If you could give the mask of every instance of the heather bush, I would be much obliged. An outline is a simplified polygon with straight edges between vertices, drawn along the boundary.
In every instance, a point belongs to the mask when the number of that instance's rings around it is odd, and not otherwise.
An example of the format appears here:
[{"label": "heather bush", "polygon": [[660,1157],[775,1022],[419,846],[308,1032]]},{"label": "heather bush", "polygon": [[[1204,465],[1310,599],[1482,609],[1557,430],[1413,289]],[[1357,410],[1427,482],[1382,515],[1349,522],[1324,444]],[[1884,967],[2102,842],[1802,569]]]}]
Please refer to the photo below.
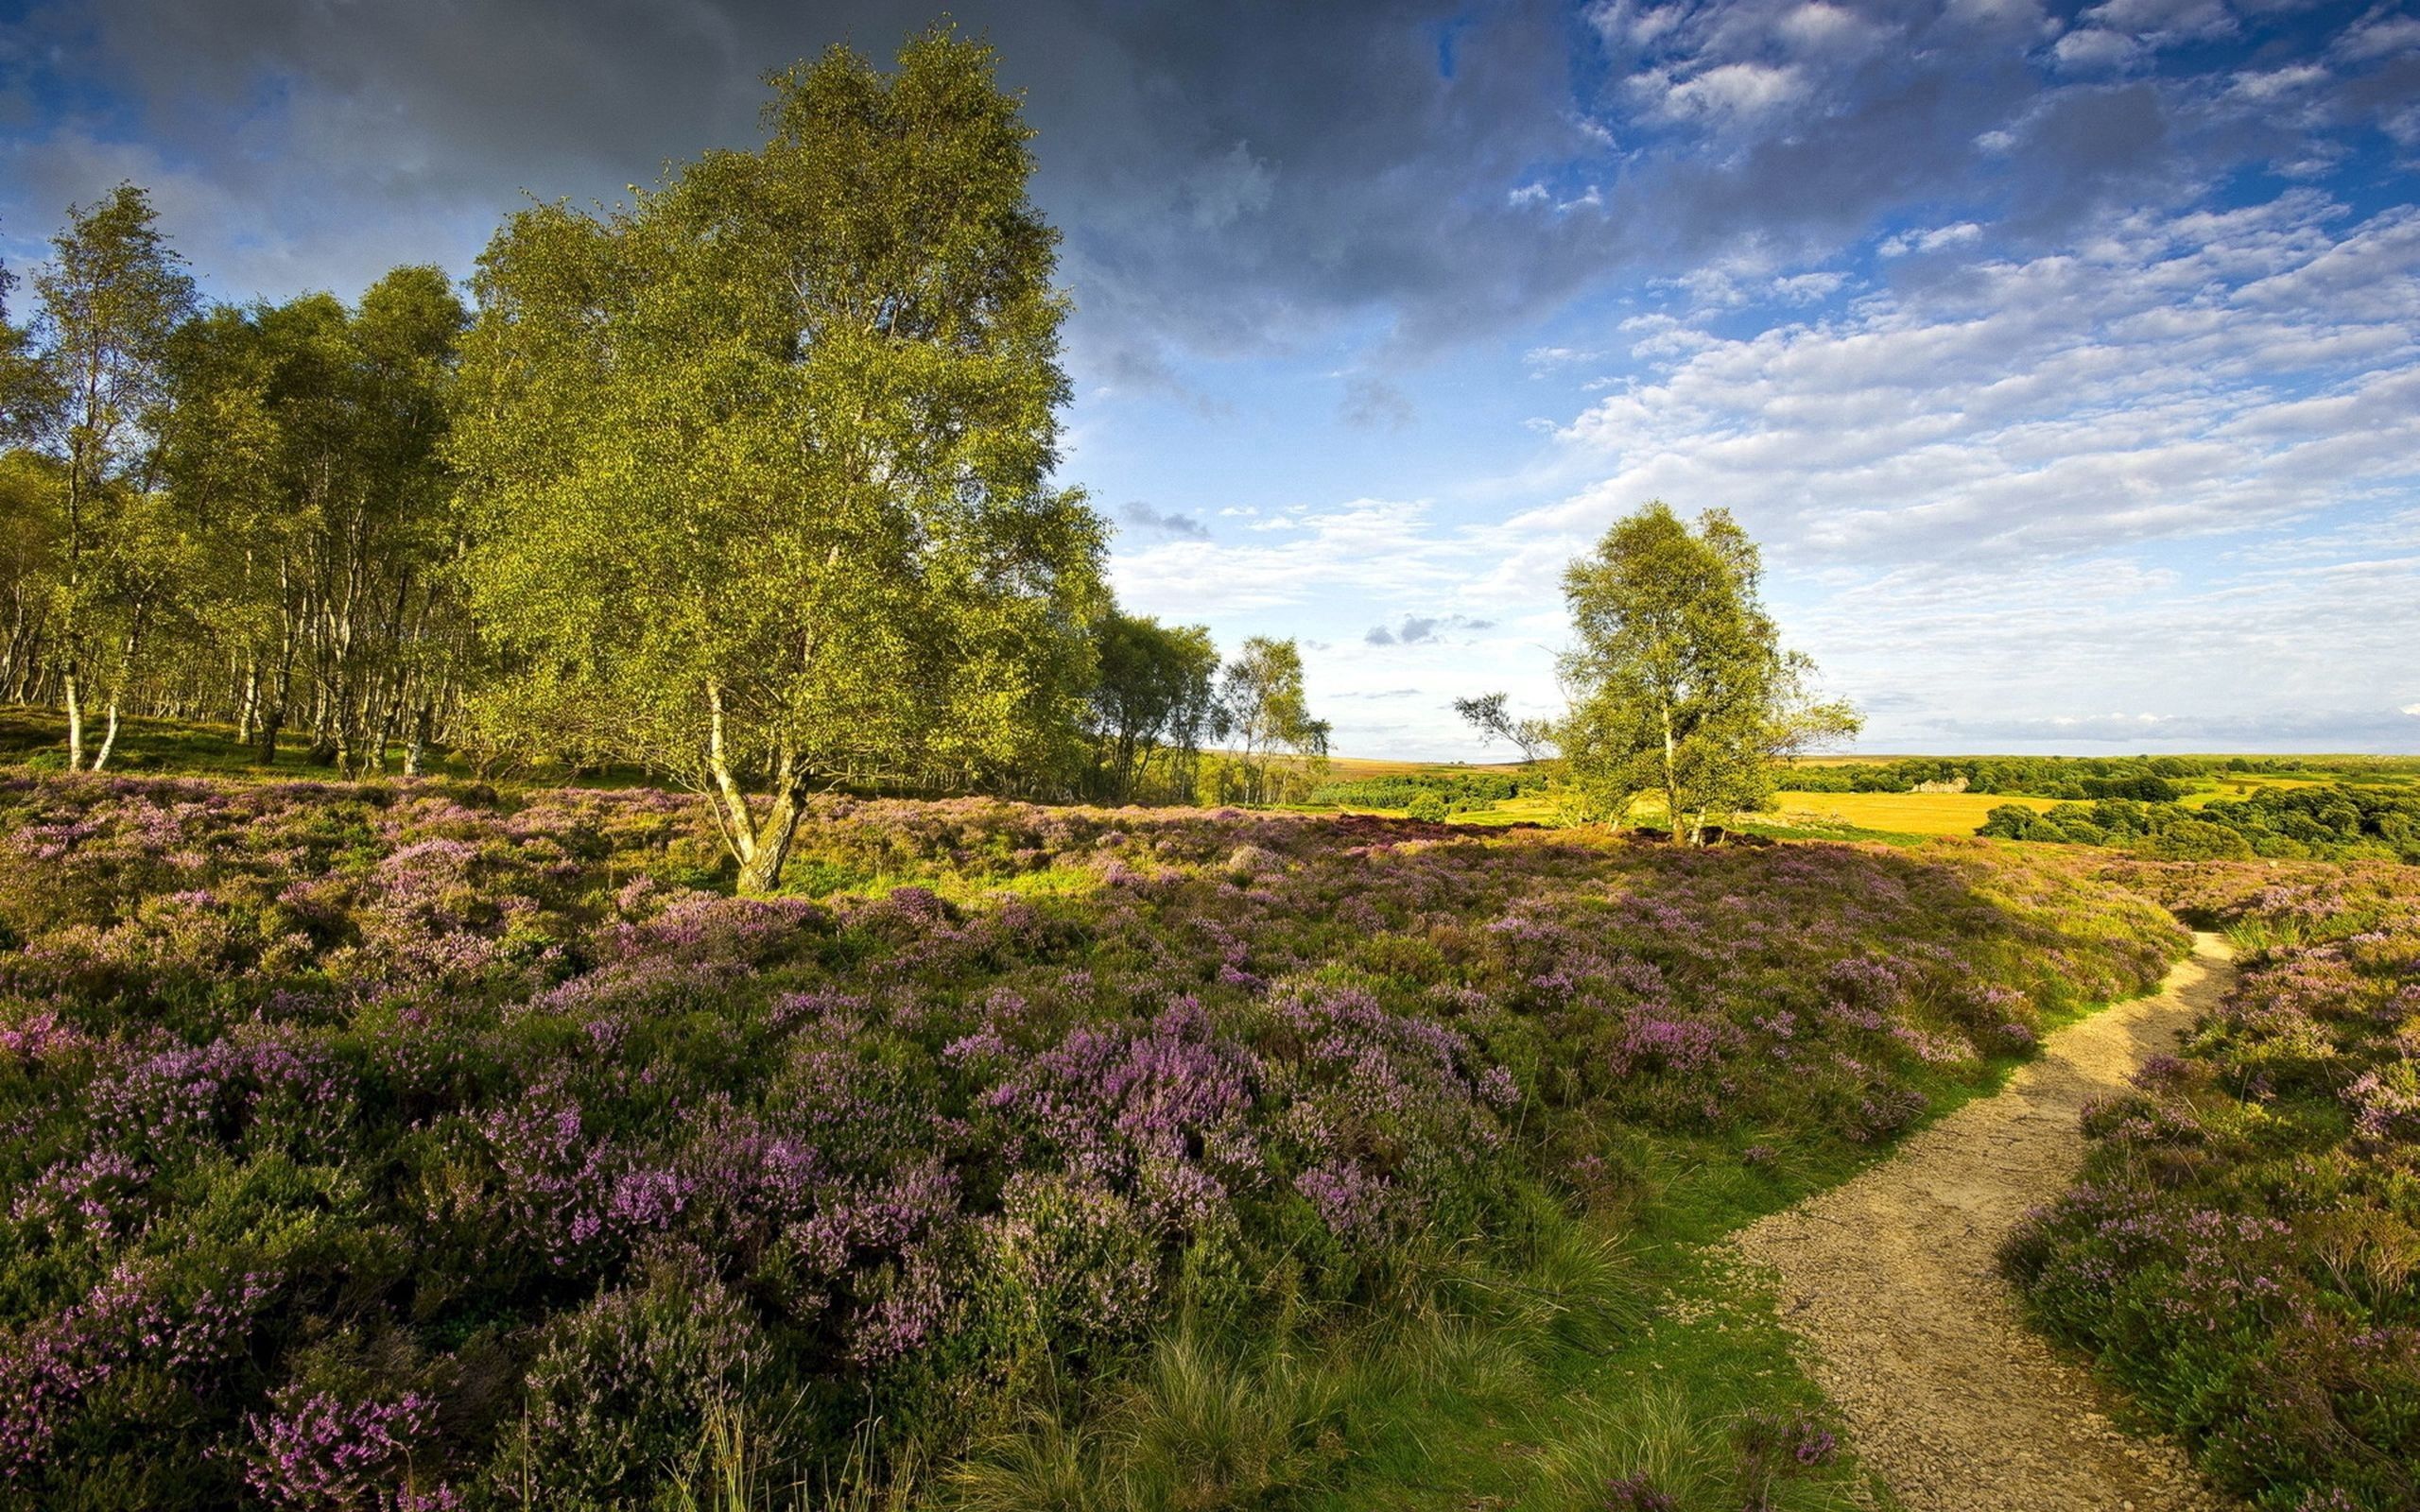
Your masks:
[{"label": "heather bush", "polygon": [[2420,870],[2385,865],[2127,867],[2126,881],[2207,926],[2224,927],[2244,954],[2240,983],[2196,1030],[2184,1057],[2154,1057],[2125,1093],[2089,1109],[2085,1127],[2095,1143],[2081,1185],[2025,1223],[2003,1257],[2036,1314],[2051,1332],[2091,1351],[2150,1408],[2182,1433],[2212,1473],[2265,1508],[2401,1509],[2420,1505]]},{"label": "heather bush", "polygon": [[[1977,842],[1907,852],[1824,845],[1693,851],[1550,832],[1488,833],[1368,818],[1040,808],[992,801],[820,801],[800,838],[789,897],[735,899],[697,811],[665,793],[107,779],[0,773],[0,1506],[591,1506],[673,1498],[704,1439],[747,1422],[752,1475],[818,1484],[990,1441],[1048,1389],[1159,1391],[1151,1443],[1211,1423],[1235,1445],[1184,1471],[1204,1484],[1260,1485],[1335,1459],[1323,1409],[1269,1359],[1238,1364],[1213,1343],[1380,1315],[1451,1282],[1476,1246],[1525,1247],[1579,1209],[1617,1225],[1679,1159],[1776,1182],[1772,1151],[1851,1153],[2021,1057],[2048,1019],[2153,981],[2179,943],[2166,917],[2057,859],[2011,858]],[[2410,1087],[2382,1073],[2344,1116],[2402,1129]]]}]

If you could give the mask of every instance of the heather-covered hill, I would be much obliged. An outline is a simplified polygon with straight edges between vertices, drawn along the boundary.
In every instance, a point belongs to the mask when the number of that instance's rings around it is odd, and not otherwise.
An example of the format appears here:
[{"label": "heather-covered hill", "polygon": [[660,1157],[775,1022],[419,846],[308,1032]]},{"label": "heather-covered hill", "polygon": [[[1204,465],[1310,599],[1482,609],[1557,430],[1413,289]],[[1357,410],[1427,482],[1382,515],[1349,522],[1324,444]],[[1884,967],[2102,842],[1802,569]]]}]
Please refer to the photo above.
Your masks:
[{"label": "heather-covered hill", "polygon": [[2217,1478],[2265,1509],[2397,1509],[2420,1506],[2420,868],[2377,864],[2135,864],[2121,868],[2130,885],[2231,936],[2243,955],[2241,978],[2177,1056],[2155,1057],[2126,1092],[2086,1111],[2084,1128],[2096,1143],[2082,1181],[2014,1236],[2004,1261],[2044,1327],[2093,1354],[2155,1418],[2184,1436]]},{"label": "heather-covered hill", "polygon": [[[671,794],[18,776],[0,778],[0,1506],[580,1506],[666,1498],[735,1420],[770,1484],[925,1473],[933,1494],[996,1495],[1007,1469],[952,1481],[934,1469],[1016,1423],[1036,1394],[1123,1380],[1185,1348],[1319,1336],[1392,1308],[1441,1256],[1532,1249],[1577,1218],[1616,1236],[1685,1174],[1714,1169],[1779,1201],[2022,1057],[2046,1021],[2152,984],[2184,938],[2168,916],[2061,860],[1968,841],[1907,851],[1815,844],[1685,850],[1569,832],[1493,832],[1368,819],[830,799],[816,809],[777,899],[735,900],[703,815]],[[1783,1481],[1824,1477],[1830,1446],[1808,1422],[1743,1420],[1716,1480],[1790,1503]],[[1265,1476],[1330,1477],[1364,1425],[1322,1408],[1256,1461]]]}]

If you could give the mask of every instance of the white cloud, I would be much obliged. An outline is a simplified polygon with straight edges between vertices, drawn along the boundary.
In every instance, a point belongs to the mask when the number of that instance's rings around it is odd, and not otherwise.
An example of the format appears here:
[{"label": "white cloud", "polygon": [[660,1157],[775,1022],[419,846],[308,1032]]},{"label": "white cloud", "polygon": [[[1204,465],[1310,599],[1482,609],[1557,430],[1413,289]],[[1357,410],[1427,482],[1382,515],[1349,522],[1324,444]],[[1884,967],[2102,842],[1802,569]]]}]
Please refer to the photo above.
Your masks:
[{"label": "white cloud", "polygon": [[2264,104],[2277,101],[2307,91],[2327,81],[2330,76],[2326,68],[2314,64],[2303,63],[2263,72],[2245,72],[2235,75],[2229,93],[2249,101]]},{"label": "white cloud", "polygon": [[1870,47],[1888,34],[1885,28],[1843,7],[1812,0],[1794,8],[1779,21],[1776,29],[1780,35],[1800,50],[1833,54]]},{"label": "white cloud", "polygon": [[1918,232],[1904,232],[1893,235],[1882,242],[1877,249],[1880,256],[1888,258],[1903,256],[1912,252],[1929,253],[1979,241],[1983,229],[1972,222],[1959,222]]},{"label": "white cloud", "polygon": [[1691,9],[1685,0],[1662,5],[1642,4],[1635,0],[1601,0],[1587,10],[1588,19],[1611,43],[1643,50],[1656,45],[1680,27]]},{"label": "white cloud", "polygon": [[2308,194],[2247,211],[2118,226],[2085,250],[1972,266],[1958,280],[1861,301],[1848,316],[1728,339],[1685,322],[1648,323],[1634,351],[1658,370],[1593,405],[1562,433],[1579,466],[1597,458],[1612,469],[1564,503],[1530,512],[1518,528],[1584,534],[1649,496],[1725,502],[1813,556],[1851,559],[2062,554],[2132,541],[2210,534],[2313,512],[2420,472],[2420,212],[2395,210],[2332,235],[2333,206]]},{"label": "white cloud", "polygon": [[2329,48],[2333,55],[2351,60],[2365,60],[2420,49],[2420,16],[2388,13],[2382,10],[2343,32]]},{"label": "white cloud", "polygon": [[1557,345],[1534,347],[1524,353],[1523,361],[1527,366],[1539,369],[1592,362],[1599,359],[1604,354],[1599,351],[1588,348]]},{"label": "white cloud", "polygon": [[1792,276],[1775,278],[1769,286],[1772,295],[1787,303],[1797,304],[1819,302],[1839,291],[1846,282],[1846,274],[1835,271],[1815,271]]},{"label": "white cloud", "polygon": [[2069,32],[2060,38],[2050,51],[2060,68],[2072,72],[2098,72],[2120,69],[2131,65],[2139,59],[2143,50],[2135,41],[2118,32],[2098,28],[2085,28]]},{"label": "white cloud", "polygon": [[1151,612],[1180,616],[1228,614],[1309,603],[1333,594],[1340,582],[1373,597],[1393,600],[1437,597],[1460,582],[1455,541],[1429,530],[1427,503],[1362,499],[1327,511],[1307,511],[1253,526],[1284,530],[1279,541],[1233,543],[1188,540],[1169,541],[1112,558],[1112,578],[1122,601],[1147,606]]},{"label": "white cloud", "polygon": [[[1368,625],[1387,623],[1386,687],[1432,673],[1453,693],[1473,672],[1550,701],[1560,569],[1611,521],[1649,498],[1731,508],[1767,547],[1775,600],[1792,638],[1816,655],[1834,688],[1875,704],[1870,742],[1883,748],[2118,746],[2135,748],[2391,747],[2411,738],[2387,686],[2410,697],[2410,652],[2420,637],[2420,209],[2354,219],[2321,195],[2300,191],[2249,209],[2113,220],[2071,248],[2025,258],[1973,259],[1946,274],[1881,287],[1833,314],[1789,318],[1784,279],[1753,285],[1784,323],[1733,336],[1738,309],[1637,315],[1620,323],[1634,369],[1560,430],[1519,492],[1561,497],[1497,521],[1450,526],[1421,504],[1371,501],[1288,515],[1283,537],[1234,544],[1172,540],[1115,561],[1119,593],[1152,612],[1216,615],[1283,606],[1301,618],[1351,614],[1314,663],[1324,689],[1375,688]],[[1451,656],[1408,639],[1387,615],[1406,601],[1505,626]],[[1450,727],[1436,711],[1406,710],[1401,725],[1352,727],[1358,748],[1451,749]],[[1696,310],[1706,287],[1673,287],[1671,309]],[[1588,348],[1532,351],[1533,366]]]},{"label": "white cloud", "polygon": [[1717,64],[1690,77],[1678,77],[1661,69],[1634,75],[1625,85],[1648,113],[1676,120],[1704,119],[1732,120],[1760,115],[1797,100],[1807,91],[1807,79],[1796,66],[1778,66],[1754,61],[1733,61]]},{"label": "white cloud", "polygon": [[2156,45],[2231,35],[2238,25],[2223,0],[2106,0],[2083,14],[2087,24],[2147,38]]}]

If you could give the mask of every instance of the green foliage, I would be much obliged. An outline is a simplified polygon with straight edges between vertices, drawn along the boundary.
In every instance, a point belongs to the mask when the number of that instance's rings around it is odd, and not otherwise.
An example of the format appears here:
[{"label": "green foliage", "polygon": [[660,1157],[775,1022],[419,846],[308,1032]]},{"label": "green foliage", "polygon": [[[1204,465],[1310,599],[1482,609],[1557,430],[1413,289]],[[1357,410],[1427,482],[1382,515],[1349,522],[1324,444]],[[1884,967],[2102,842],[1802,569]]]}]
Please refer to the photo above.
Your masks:
[{"label": "green foliage", "polygon": [[781,1400],[771,1354],[748,1308],[698,1256],[675,1250],[648,1262],[637,1283],[557,1317],[544,1329],[526,1375],[523,1416],[507,1430],[491,1467],[491,1490],[500,1504],[558,1512],[610,1512],[630,1505],[629,1487],[656,1480],[694,1447],[718,1409],[728,1412],[747,1395],[761,1402]]},{"label": "green foliage", "polygon": [[[171,616],[190,540],[155,480],[147,423],[165,398],[165,356],[170,336],[196,305],[194,283],[160,232],[146,192],[125,183],[91,207],[70,207],[68,227],[53,240],[54,257],[36,276],[46,369],[57,389],[38,430],[60,466],[46,618],[53,627],[48,654],[57,666],[69,714],[70,765],[99,767],[108,761],[119,713],[150,636]],[[108,711],[109,731],[88,758],[83,727],[84,705],[96,694]]]},{"label": "green foliage", "polygon": [[2200,806],[2117,798],[2085,803],[2062,803],[2039,813],[2017,804],[1994,807],[1978,833],[1987,836],[2081,845],[2132,848],[2150,857],[2171,860],[2228,860],[2260,856],[2272,858],[2397,859],[2420,862],[2420,793],[2398,787],[2336,784],[2311,787],[2264,787],[2240,799],[2219,799]]},{"label": "green foliage", "polygon": [[1555,734],[1583,810],[1609,820],[1621,818],[1643,793],[1661,793],[1674,840],[1700,835],[1711,820],[1765,807],[1771,799],[1774,758],[1816,740],[1853,733],[1858,722],[1847,705],[1815,702],[1808,690],[1812,663],[1780,647],[1777,627],[1761,604],[1757,550],[1726,512],[1708,510],[1692,529],[1658,501],[1613,525],[1593,555],[1571,563],[1564,583],[1579,645],[1564,659],[1563,676],[1573,692],[1573,707]]},{"label": "green foliage", "polygon": [[[463,1490],[493,1505],[696,1499],[703,1482],[947,1486],[945,1458],[1064,1386],[1055,1463],[1119,1484],[1305,1495],[1360,1474],[1421,1485],[1412,1424],[1448,1432],[1495,1486],[1534,1474],[1487,1416],[1564,1411],[1562,1383],[1624,1351],[1627,1391],[1670,1356],[1629,1330],[1643,1309],[1625,1240],[1652,1227],[1689,1243],[1849,1167],[1925,1109],[1991,1083],[2052,1016],[2155,976],[2174,938],[2159,914],[2089,882],[2058,851],[1642,849],[1548,832],[1457,832],[1408,847],[1389,825],[1351,817],[1050,809],[997,801],[815,800],[797,861],[825,899],[741,900],[685,886],[717,843],[695,805],[663,792],[15,775],[0,780],[0,1172],[13,1193],[0,1239],[0,1507],[228,1505],[282,1462]],[[1704,1493],[1751,1484],[1735,1428],[1786,1352],[1762,1346],[1722,1367],[1741,1395],[1695,1404],[1720,1455]]]},{"label": "green foliage", "polygon": [[1220,659],[1204,627],[1164,627],[1152,618],[1127,615],[1112,610],[1093,627],[1096,674],[1085,725],[1094,744],[1094,786],[1098,795],[1116,801],[1140,797],[1169,797],[1180,802],[1191,799],[1201,744],[1223,732],[1223,710],[1217,700],[1215,683]]},{"label": "green foliage", "polygon": [[1435,798],[1447,815],[1487,808],[1523,795],[1546,790],[1547,779],[1539,773],[1474,770],[1416,772],[1329,783],[1310,792],[1309,802],[1357,808],[1409,809],[1427,798]]},{"label": "green foliage", "polygon": [[1553,722],[1544,718],[1515,716],[1511,713],[1507,695],[1500,692],[1454,699],[1453,710],[1478,733],[1483,744],[1501,740],[1516,747],[1525,763],[1534,764],[1552,751],[1555,742]]},{"label": "green foliage", "polygon": [[2236,941],[2243,971],[2236,986],[2204,1014],[2181,1056],[2161,1056],[2086,1117],[2092,1143],[2081,1182],[2021,1225],[2002,1257],[2035,1316],[2056,1336],[2085,1350],[2155,1418],[2181,1435],[2217,1481],[2260,1508],[2398,1512],[2420,1503],[2420,1103],[2411,1053],[2420,1010],[2420,870],[2396,866],[2124,863],[2112,867],[2118,877]]},{"label": "green foliage", "polygon": [[2169,823],[2149,834],[2141,848],[2143,853],[2154,859],[2177,861],[2248,860],[2255,854],[2249,842],[2235,830],[2201,819],[2186,818]]},{"label": "green foliage", "polygon": [[1826,762],[1821,765],[1793,764],[1782,774],[1781,786],[1807,792],[1909,792],[1925,783],[1962,785],[1965,792],[2016,794],[2079,800],[2109,797],[2171,802],[2194,788],[2215,788],[2248,797],[2263,778],[2279,777],[2368,786],[2407,787],[2420,782],[2420,763],[2411,758],[2352,757],[2232,758],[2216,756],[2044,757],[1907,757],[1890,762]]},{"label": "green foliage", "polygon": [[1242,782],[1241,800],[1252,803],[1278,802],[1282,790],[1300,786],[1302,778],[1315,778],[1326,759],[1331,724],[1310,715],[1300,652],[1293,641],[1249,637],[1220,673],[1218,693],[1220,730],[1236,744],[1236,774]]},{"label": "green foliage", "polygon": [[451,571],[463,537],[441,448],[446,437],[454,359],[468,315],[441,269],[406,266],[373,283],[353,310],[327,295],[208,312],[179,332],[169,351],[171,400],[160,422],[164,473],[196,536],[187,610],[206,658],[244,668],[237,719],[268,765],[298,703],[315,713],[310,741],[316,756],[352,776],[371,767],[399,733],[411,743],[406,769],[415,771],[448,689],[466,668],[468,629]]},{"label": "green foliage", "polygon": [[32,329],[10,318],[7,302],[19,283],[14,272],[0,265],[0,446],[15,446],[33,440],[45,429],[62,397],[60,374],[41,351]]},{"label": "green foliage", "polygon": [[[608,215],[542,205],[513,216],[482,257],[455,452],[479,528],[469,569],[474,604],[504,661],[484,726],[491,743],[636,758],[709,794],[751,886],[777,875],[804,792],[815,781],[881,777],[955,786],[1069,772],[1091,651],[1080,627],[1103,607],[1098,570],[1104,527],[1076,494],[1048,486],[1066,382],[1057,361],[1064,301],[1051,286],[1055,236],[1027,198],[1029,134],[985,46],[938,30],[910,41],[890,77],[846,48],[776,77],[763,149],[708,154]],[[760,819],[739,791],[752,779],[773,789],[774,810]]]}]

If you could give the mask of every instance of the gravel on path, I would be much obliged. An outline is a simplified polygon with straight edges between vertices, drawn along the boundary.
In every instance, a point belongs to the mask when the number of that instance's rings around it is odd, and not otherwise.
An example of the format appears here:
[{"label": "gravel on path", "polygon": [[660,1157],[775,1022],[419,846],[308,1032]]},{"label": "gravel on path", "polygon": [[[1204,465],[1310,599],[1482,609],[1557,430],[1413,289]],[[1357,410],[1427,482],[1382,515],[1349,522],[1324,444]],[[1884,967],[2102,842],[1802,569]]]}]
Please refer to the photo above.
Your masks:
[{"label": "gravel on path", "polygon": [[2058,1195],[2071,1183],[2084,1153],[2079,1115],[2088,1098],[2117,1090],[2148,1056],[2175,1049],[2180,1035],[2231,986],[2236,971],[2223,940],[2203,933],[2156,995],[2112,1006],[2048,1037],[2041,1058],[2018,1070],[1999,1094],[1968,1103],[1909,1140],[1897,1154],[1848,1182],[1744,1229],[1734,1242],[1748,1263],[1773,1276],[1782,1320],[1805,1341],[1808,1370],[1841,1411],[1858,1455],[1910,1512],[2225,1512],[2239,1505],[2210,1487],[2173,1441],[2121,1433],[2107,1417],[2108,1395],[2025,1325],[1996,1262],[1998,1246],[2027,1211]]}]

